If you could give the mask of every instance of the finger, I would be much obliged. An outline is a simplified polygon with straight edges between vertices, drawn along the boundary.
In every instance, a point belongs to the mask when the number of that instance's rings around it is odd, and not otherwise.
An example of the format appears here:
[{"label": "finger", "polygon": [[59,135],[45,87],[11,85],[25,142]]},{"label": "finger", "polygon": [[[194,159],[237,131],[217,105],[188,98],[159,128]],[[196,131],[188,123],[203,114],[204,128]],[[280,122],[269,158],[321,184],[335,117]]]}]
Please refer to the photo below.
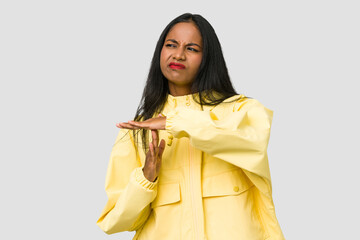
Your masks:
[{"label": "finger", "polygon": [[121,122],[123,123],[119,123],[125,128],[130,129],[141,129],[139,127],[131,125],[131,124],[125,122]]},{"label": "finger", "polygon": [[158,156],[159,149],[158,144],[158,131],[156,130],[151,130],[152,132],[153,140],[154,150],[155,156]]},{"label": "finger", "polygon": [[151,152],[151,157],[154,158],[155,157],[154,146],[152,142],[149,143],[150,154]]},{"label": "finger", "polygon": [[119,128],[132,129],[138,129],[138,128],[127,123],[121,122],[123,123],[118,123],[115,125]]},{"label": "finger", "polygon": [[144,122],[136,122],[131,120],[127,122],[129,123],[128,124],[132,125],[132,126],[140,128],[149,129],[148,124]]},{"label": "finger", "polygon": [[159,147],[159,151],[158,156],[161,158],[165,148],[165,140],[163,139],[161,139]]},{"label": "finger", "polygon": [[158,131],[156,130],[151,130],[152,136],[152,141],[156,148],[158,147]]},{"label": "finger", "polygon": [[133,127],[137,129],[149,129],[149,127],[143,125],[135,124],[130,122],[127,124],[129,124]]}]

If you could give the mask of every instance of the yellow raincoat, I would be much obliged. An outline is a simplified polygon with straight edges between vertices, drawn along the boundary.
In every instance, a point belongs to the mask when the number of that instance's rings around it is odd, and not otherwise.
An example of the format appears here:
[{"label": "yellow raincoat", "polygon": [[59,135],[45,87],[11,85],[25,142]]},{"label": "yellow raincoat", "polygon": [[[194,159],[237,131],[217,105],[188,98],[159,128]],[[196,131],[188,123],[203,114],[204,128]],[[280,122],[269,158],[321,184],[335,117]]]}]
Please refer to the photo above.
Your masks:
[{"label": "yellow raincoat", "polygon": [[204,106],[203,111],[190,95],[176,96],[169,95],[162,113],[166,116],[166,130],[159,130],[159,140],[164,138],[167,142],[162,159],[162,165],[156,182],[149,182],[144,176],[142,171],[145,161],[145,153],[134,144],[132,133],[125,129],[120,130],[112,150],[106,177],[105,189],[108,196],[108,201],[97,222],[98,226],[108,234],[124,231],[137,231],[133,240],[283,240],[284,237],[275,214],[267,153],[273,112],[255,99],[245,98],[229,103],[241,95],[233,96],[217,106]]}]

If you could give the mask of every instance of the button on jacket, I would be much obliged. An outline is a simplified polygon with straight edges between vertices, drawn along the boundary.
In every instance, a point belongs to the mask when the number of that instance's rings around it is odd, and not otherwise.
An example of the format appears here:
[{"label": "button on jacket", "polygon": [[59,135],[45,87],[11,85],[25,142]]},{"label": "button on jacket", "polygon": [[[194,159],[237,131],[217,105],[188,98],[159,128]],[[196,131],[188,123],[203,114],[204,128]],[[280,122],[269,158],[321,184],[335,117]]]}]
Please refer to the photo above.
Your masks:
[{"label": "button on jacket", "polygon": [[108,196],[108,200],[96,224],[105,232],[111,234],[122,231],[136,231],[134,240],[280,240],[284,238],[276,216],[272,195],[272,188],[267,153],[273,111],[263,106],[258,100],[247,98],[243,95],[236,95],[215,106],[203,106],[203,110],[193,99],[192,95],[174,96],[169,94],[162,113],[166,117],[166,130],[159,130],[159,139],[165,139],[167,143],[162,158],[162,163],[159,175],[155,182],[148,181],[141,172],[145,162],[145,155],[140,145],[135,144],[131,131],[120,129],[111,153],[106,178],[105,189]]}]

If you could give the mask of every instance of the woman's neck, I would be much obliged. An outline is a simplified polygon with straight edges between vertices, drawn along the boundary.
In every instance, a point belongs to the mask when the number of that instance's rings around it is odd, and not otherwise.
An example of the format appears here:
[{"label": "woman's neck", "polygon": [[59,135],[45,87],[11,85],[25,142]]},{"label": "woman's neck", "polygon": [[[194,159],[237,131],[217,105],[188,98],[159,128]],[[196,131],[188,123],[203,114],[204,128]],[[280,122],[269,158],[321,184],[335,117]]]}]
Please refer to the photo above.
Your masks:
[{"label": "woman's neck", "polygon": [[169,91],[170,95],[175,96],[181,96],[191,94],[191,90],[189,86],[175,86],[171,84],[169,84]]}]

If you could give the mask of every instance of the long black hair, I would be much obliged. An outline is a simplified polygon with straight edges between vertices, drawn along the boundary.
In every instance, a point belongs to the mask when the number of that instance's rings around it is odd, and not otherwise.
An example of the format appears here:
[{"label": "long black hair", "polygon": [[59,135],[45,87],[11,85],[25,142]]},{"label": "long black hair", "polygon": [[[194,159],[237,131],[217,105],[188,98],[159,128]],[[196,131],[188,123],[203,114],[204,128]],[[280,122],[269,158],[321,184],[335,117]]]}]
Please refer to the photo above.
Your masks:
[{"label": "long black hair", "polygon": [[[167,100],[167,96],[169,92],[168,81],[162,73],[160,66],[160,57],[163,45],[167,35],[174,25],[181,22],[191,22],[195,24],[200,32],[202,37],[203,51],[202,61],[195,79],[192,84],[191,89],[191,93],[198,93],[199,101],[193,96],[194,101],[200,104],[201,108],[205,105],[216,105],[224,101],[224,100],[237,94],[231,83],[219,40],[213,28],[207,20],[198,14],[185,13],[172,20],[165,28],[161,34],[155,49],[146,83],[141,100],[136,112],[134,119],[136,121],[142,121],[154,117],[154,113],[160,113],[164,106]],[[141,129],[141,136],[144,150],[146,153],[148,146],[148,130]],[[137,134],[133,130],[134,139],[137,139]]]}]

